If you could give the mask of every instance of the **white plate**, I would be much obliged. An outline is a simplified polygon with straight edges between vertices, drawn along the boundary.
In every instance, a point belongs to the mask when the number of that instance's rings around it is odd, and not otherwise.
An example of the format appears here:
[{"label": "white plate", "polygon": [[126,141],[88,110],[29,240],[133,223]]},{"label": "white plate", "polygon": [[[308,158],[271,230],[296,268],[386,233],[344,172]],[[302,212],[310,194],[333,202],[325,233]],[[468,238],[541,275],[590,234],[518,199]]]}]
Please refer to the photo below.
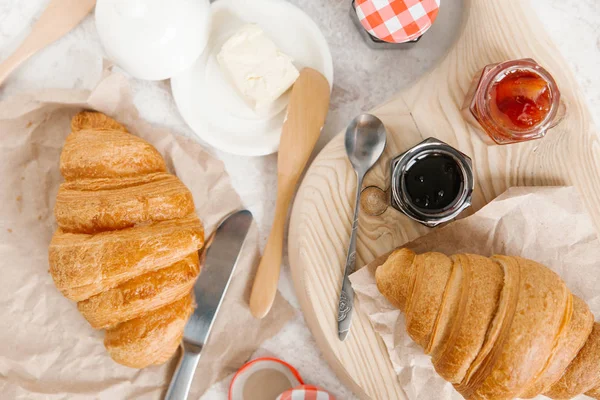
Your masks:
[{"label": "white plate", "polygon": [[333,68],[331,55],[326,41],[316,24],[301,10],[284,0],[219,0],[212,4],[212,30],[207,48],[192,67],[171,79],[172,92],[177,106],[185,121],[200,138],[216,148],[230,153],[247,156],[260,156],[276,152],[279,146],[280,136],[289,97],[289,93],[278,100],[271,114],[265,117],[259,117],[236,92],[221,72],[216,57],[224,42],[238,29],[246,23],[254,23],[260,26],[282,51],[292,57],[297,68],[310,67],[319,71],[328,79],[331,88],[333,81]]}]

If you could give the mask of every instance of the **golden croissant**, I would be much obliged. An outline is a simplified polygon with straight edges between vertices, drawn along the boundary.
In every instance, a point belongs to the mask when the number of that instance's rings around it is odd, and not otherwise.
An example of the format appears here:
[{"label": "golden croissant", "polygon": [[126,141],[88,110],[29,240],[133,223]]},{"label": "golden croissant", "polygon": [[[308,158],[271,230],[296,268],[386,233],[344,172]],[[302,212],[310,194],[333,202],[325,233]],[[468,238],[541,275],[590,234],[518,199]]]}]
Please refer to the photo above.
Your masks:
[{"label": "golden croissant", "polygon": [[541,264],[523,258],[497,255],[490,258],[469,254],[460,254],[449,257],[439,253],[416,254],[409,249],[401,249],[392,253],[376,272],[377,285],[380,292],[405,314],[408,334],[430,355],[436,371],[466,399],[481,399],[494,400],[535,397],[540,394],[556,399],[567,399],[584,394],[600,400],[600,323],[596,322],[585,302],[571,293],[557,274]]},{"label": "golden croissant", "polygon": [[184,327],[193,309],[191,290],[200,270],[198,252],[204,243],[203,226],[195,214],[192,194],[177,177],[166,172],[165,161],[153,146],[128,132],[123,126],[101,113],[81,112],[72,119],[72,132],[67,138],[60,159],[60,170],[66,181],[59,186],[54,212],[58,225],[49,247],[50,272],[57,288],[68,298],[77,302],[77,308],[94,329],[106,329],[104,344],[112,358],[123,365],[138,368],[166,362],[175,352],[182,338]]}]

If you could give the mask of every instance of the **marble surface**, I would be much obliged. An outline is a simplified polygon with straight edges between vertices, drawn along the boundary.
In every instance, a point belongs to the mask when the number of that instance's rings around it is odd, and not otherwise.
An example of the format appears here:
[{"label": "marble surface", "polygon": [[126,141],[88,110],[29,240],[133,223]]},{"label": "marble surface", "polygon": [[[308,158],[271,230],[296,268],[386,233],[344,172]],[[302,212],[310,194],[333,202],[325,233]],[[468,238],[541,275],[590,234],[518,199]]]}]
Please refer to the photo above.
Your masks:
[{"label": "marble surface", "polygon": [[[321,148],[357,114],[372,108],[411,84],[442,57],[455,38],[460,25],[463,11],[463,0],[443,0],[437,22],[414,49],[400,51],[378,51],[369,49],[364,43],[348,17],[350,0],[290,0],[313,17],[322,30],[330,45],[334,60],[335,79],[331,108],[322,136],[317,146]],[[600,126],[600,80],[597,75],[600,64],[600,2],[596,0],[531,0],[546,29],[574,71],[590,108],[596,126]],[[99,42],[92,17],[88,17],[82,24],[63,38],[32,58],[11,76],[0,90],[0,100],[14,94],[42,88],[92,88],[100,77],[104,52]],[[354,399],[352,393],[340,383],[321,356],[300,312],[276,337],[268,341],[256,352],[256,356],[268,354],[281,358],[296,366],[307,382],[327,388],[341,399]],[[235,186],[247,207],[254,213],[260,228],[261,244],[265,244],[274,211],[276,180],[276,155],[258,158],[244,158],[215,151],[216,156],[224,161]],[[167,127],[177,134],[194,136],[179,114],[172,99],[168,82],[145,82],[132,79],[136,105],[144,118],[153,123]],[[31,25],[43,10],[47,0],[0,0],[0,60],[5,59],[27,34]],[[286,257],[280,281],[280,290],[293,306],[298,307]],[[209,390],[202,399],[225,399],[229,381],[227,379]]]}]

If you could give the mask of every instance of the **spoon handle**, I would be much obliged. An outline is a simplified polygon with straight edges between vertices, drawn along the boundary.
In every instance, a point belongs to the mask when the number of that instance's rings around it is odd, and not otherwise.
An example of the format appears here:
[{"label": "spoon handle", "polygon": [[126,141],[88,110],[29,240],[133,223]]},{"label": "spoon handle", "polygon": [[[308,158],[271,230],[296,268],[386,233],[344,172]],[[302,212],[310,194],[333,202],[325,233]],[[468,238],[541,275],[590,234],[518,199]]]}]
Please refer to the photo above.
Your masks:
[{"label": "spoon handle", "polygon": [[360,204],[360,194],[364,175],[357,172],[357,184],[355,205],[350,242],[347,255],[345,268],[342,286],[338,308],[338,335],[340,340],[343,341],[347,338],[351,325],[353,308],[354,292],[349,279],[349,275],[354,272],[356,260],[356,236],[358,228],[358,220]]}]

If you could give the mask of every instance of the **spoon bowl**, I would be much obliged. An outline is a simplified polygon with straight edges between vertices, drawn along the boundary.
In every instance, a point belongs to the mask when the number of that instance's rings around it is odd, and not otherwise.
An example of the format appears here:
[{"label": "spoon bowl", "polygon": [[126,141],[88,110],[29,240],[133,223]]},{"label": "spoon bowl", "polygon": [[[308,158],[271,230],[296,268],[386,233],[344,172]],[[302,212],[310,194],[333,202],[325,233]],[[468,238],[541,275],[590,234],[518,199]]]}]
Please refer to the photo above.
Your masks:
[{"label": "spoon bowl", "polygon": [[380,119],[370,114],[361,114],[354,119],[347,128],[345,136],[345,146],[346,152],[352,166],[357,173],[365,173],[372,167],[382,154],[386,144],[386,132],[385,127]]}]

